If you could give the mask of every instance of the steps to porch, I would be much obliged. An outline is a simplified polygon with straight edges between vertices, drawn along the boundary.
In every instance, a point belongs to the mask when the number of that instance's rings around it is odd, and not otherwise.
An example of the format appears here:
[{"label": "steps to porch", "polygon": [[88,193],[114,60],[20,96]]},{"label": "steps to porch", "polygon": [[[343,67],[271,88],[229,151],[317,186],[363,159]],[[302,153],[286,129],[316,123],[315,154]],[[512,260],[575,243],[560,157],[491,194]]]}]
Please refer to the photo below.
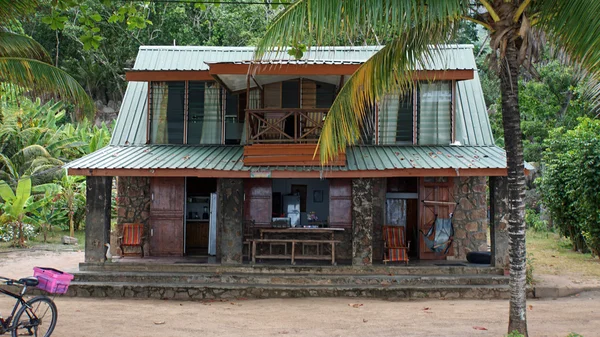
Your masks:
[{"label": "steps to porch", "polygon": [[185,300],[205,300],[247,298],[335,297],[364,297],[389,299],[440,298],[465,298],[476,299],[509,298],[508,278],[499,269],[487,267],[459,266],[423,266],[405,267],[375,266],[363,268],[320,266],[237,266],[177,264],[114,263],[112,264],[81,264],[68,291],[68,296],[144,298]]}]

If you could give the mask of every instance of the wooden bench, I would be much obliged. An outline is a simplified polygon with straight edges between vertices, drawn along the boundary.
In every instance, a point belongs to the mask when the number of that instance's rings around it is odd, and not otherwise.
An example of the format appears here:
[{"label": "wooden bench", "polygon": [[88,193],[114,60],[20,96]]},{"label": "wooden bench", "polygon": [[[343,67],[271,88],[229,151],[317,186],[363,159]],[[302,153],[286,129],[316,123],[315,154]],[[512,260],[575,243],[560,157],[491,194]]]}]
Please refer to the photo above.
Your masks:
[{"label": "wooden bench", "polygon": [[[292,239],[250,239],[252,247],[252,263],[255,264],[257,258],[280,259],[290,259],[292,265],[295,265],[295,259],[320,260],[331,260],[331,265],[336,265],[335,256],[335,244],[342,242],[339,240],[314,240]],[[323,244],[327,244],[331,245],[331,255],[296,255],[296,250],[295,248],[296,244],[306,244],[304,243]],[[266,254],[256,255],[256,245],[261,243],[266,243],[270,244],[275,243],[291,244],[291,254],[283,253],[285,254]]]}]

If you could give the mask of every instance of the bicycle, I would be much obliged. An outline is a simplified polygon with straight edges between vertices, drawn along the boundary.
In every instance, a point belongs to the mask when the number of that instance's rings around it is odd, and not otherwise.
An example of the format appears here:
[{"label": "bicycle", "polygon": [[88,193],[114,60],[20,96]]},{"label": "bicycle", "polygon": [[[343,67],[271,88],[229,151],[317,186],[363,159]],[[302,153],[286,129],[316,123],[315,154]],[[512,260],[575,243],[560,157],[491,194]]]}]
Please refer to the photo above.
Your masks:
[{"label": "bicycle", "polygon": [[28,277],[17,280],[1,277],[0,278],[7,286],[21,286],[22,290],[18,293],[14,293],[4,289],[0,288],[0,293],[15,298],[16,302],[10,315],[4,319],[0,316],[0,336],[10,332],[12,337],[23,336],[29,336],[50,337],[57,323],[58,314],[56,304],[47,296],[43,295],[37,296],[27,301],[23,298],[28,288],[38,286],[39,282],[38,277]]}]

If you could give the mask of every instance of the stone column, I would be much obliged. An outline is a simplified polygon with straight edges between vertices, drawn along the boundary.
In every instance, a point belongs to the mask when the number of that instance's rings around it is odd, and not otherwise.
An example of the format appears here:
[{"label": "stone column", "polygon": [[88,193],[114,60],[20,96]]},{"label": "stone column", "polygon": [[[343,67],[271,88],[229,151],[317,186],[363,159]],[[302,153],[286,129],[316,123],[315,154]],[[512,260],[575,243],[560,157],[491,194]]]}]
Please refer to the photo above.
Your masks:
[{"label": "stone column", "polygon": [[458,204],[454,211],[453,222],[455,233],[453,246],[454,248],[454,255],[456,259],[465,260],[467,252],[476,251],[488,251],[487,236],[488,224],[486,186],[486,177],[475,177],[460,177],[454,178],[454,199]]},{"label": "stone column", "polygon": [[386,202],[387,180],[386,178],[373,178],[373,185],[373,260],[377,261],[381,261],[383,257],[383,230],[382,228],[385,223],[385,210]]},{"label": "stone column", "polygon": [[352,264],[356,266],[367,266],[372,265],[373,255],[373,185],[378,181],[375,179],[368,179],[353,179],[352,182],[352,247]]},{"label": "stone column", "polygon": [[85,262],[105,262],[106,247],[103,245],[110,242],[111,201],[111,197],[112,177],[97,177],[89,176],[86,180],[86,218],[85,241]]},{"label": "stone column", "polygon": [[217,186],[217,196],[218,200],[217,217],[219,232],[217,236],[220,242],[220,249],[221,263],[231,265],[242,264],[243,260],[242,249],[243,230],[242,225],[243,216],[244,190],[243,179],[218,179]]},{"label": "stone column", "polygon": [[496,267],[505,267],[509,262],[509,245],[508,224],[509,214],[508,191],[508,177],[490,177],[490,217],[492,220],[490,231],[491,241],[491,262]]}]

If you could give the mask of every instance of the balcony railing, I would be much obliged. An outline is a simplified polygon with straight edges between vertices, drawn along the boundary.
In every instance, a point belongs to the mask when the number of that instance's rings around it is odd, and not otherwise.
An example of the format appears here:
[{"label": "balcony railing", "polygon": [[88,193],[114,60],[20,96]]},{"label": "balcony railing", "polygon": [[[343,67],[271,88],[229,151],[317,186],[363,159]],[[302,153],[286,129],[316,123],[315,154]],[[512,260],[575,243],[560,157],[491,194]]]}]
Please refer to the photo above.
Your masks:
[{"label": "balcony railing", "polygon": [[323,121],[329,109],[310,108],[294,109],[246,109],[246,119],[247,123],[246,136],[247,144],[286,143],[302,144],[305,143],[317,143],[323,127]]}]

